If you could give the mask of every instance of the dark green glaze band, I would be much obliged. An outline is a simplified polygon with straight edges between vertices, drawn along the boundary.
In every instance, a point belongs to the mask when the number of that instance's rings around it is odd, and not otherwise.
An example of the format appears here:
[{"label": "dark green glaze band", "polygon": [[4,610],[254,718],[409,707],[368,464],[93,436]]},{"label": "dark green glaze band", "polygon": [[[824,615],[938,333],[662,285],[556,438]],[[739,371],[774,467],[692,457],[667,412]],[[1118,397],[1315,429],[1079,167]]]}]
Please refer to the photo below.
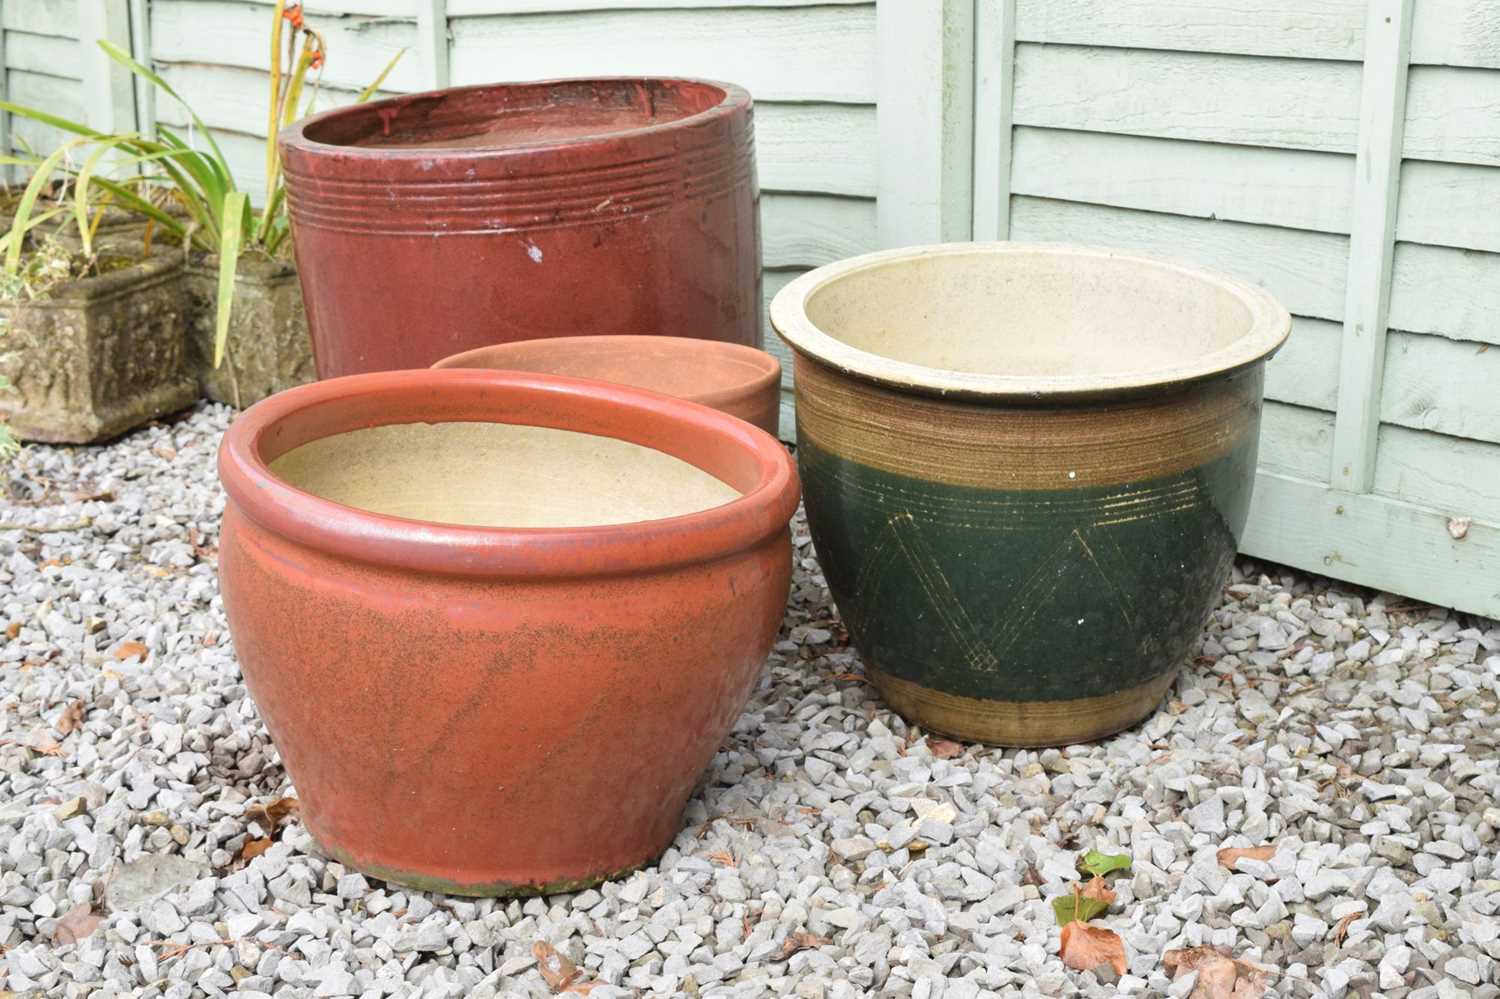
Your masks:
[{"label": "dark green glaze band", "polygon": [[798,455],[809,525],[825,577],[857,648],[870,663],[892,675],[950,694],[1005,701],[1054,701],[1109,695],[1179,668],[1220,592],[1247,517],[1256,457],[1256,425],[1225,453],[1207,463],[1155,480],[1060,490],[993,490],[918,480],[855,462],[823,449],[798,427]]}]

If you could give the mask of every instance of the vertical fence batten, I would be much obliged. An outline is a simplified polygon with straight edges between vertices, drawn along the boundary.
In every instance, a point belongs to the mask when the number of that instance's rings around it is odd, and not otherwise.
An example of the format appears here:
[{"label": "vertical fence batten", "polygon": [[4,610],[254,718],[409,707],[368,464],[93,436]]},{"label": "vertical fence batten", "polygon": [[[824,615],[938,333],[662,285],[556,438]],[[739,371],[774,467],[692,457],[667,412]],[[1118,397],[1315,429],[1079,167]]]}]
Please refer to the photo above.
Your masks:
[{"label": "vertical fence batten", "polygon": [[876,23],[879,75],[876,112],[878,156],[877,237],[882,247],[970,239],[973,217],[974,0],[877,0]]},{"label": "vertical fence batten", "polygon": [[[129,0],[130,52],[135,60],[145,66],[151,66],[152,62],[150,47],[149,13],[149,0]],[[147,80],[132,73],[135,92],[135,127],[142,135],[154,136],[156,127],[155,110],[156,88]]]},{"label": "vertical fence batten", "polygon": [[[8,100],[8,73],[5,57],[5,30],[2,19],[0,19],[0,101]],[[8,111],[0,110],[0,155],[10,155],[12,151],[10,133],[10,115]],[[0,165],[0,184],[8,184],[14,176],[14,169],[8,165]]]},{"label": "vertical fence batten", "polygon": [[81,46],[83,95],[87,123],[97,131],[109,133],[132,131],[136,128],[134,83],[130,71],[113,60],[97,43],[104,39],[127,52],[132,51],[130,13],[128,6],[116,0],[78,0],[79,40]]},{"label": "vertical fence batten", "polygon": [[1367,18],[1359,135],[1357,147],[1346,298],[1330,482],[1337,489],[1359,493],[1370,491],[1374,478],[1402,152],[1413,5],[1413,0],[1370,0]]},{"label": "vertical fence batten", "polygon": [[419,41],[427,85],[433,90],[450,86],[450,74],[447,9],[447,0],[417,0],[417,25]]},{"label": "vertical fence batten", "polygon": [[976,0],[974,76],[975,80],[973,186],[973,239],[978,240],[1003,240],[1009,237],[1013,112],[1016,0]]}]

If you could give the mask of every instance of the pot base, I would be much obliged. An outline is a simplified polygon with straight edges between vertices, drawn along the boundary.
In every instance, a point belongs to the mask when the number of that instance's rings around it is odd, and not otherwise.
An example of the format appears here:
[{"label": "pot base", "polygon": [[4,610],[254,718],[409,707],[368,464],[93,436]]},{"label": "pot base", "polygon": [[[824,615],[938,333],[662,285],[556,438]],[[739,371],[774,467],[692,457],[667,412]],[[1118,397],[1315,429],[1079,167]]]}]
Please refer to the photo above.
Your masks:
[{"label": "pot base", "polygon": [[929,688],[880,670],[867,662],[865,670],[886,703],[904,718],[932,732],[964,741],[1009,747],[1034,748],[1080,744],[1102,739],[1136,725],[1155,710],[1178,675],[1176,668],[1141,684],[1101,696],[1049,701],[1005,701],[956,695]]},{"label": "pot base", "polygon": [[611,881],[619,880],[655,863],[676,838],[675,830],[673,836],[638,863],[617,870],[543,882],[496,880],[484,882],[467,882],[418,871],[408,871],[358,860],[348,851],[331,845],[314,832],[313,839],[321,851],[347,868],[388,883],[418,890],[463,897],[523,898],[577,892]]}]

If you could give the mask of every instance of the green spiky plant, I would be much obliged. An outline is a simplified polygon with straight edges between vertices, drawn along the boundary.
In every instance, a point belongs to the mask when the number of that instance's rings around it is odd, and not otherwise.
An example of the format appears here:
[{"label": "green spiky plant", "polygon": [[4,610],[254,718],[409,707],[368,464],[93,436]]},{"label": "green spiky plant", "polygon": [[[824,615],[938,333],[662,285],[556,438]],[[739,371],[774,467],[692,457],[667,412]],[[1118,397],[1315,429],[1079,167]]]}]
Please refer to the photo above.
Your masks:
[{"label": "green spiky plant", "polygon": [[[112,205],[143,217],[186,246],[219,256],[213,365],[222,364],[229,329],[237,264],[242,255],[253,251],[272,257],[285,252],[289,226],[275,142],[275,132],[312,110],[327,49],[321,34],[304,25],[300,4],[277,0],[272,31],[267,185],[264,205],[257,210],[235,181],[230,165],[209,129],[176,90],[158,74],[106,40],[98,43],[108,56],[182,105],[194,131],[205,139],[208,148],[200,150],[168,127],[157,125],[155,138],[133,133],[109,134],[35,108],[0,100],[0,108],[74,135],[45,158],[32,155],[0,156],[0,162],[32,167],[32,176],[16,207],[12,226],[2,242],[4,275],[18,274],[25,235],[38,224],[66,209],[55,208],[34,215],[41,195],[58,173],[71,180],[71,212],[88,256],[105,192]],[[142,183],[168,186],[181,214],[160,207],[141,191]],[[405,52],[398,52],[356,100],[362,103],[375,93]],[[105,164],[142,171],[142,177],[121,180],[102,175]],[[314,71],[313,97],[298,111],[307,76]],[[287,74],[283,71],[282,40],[286,40]],[[283,21],[292,29],[283,33]]]}]

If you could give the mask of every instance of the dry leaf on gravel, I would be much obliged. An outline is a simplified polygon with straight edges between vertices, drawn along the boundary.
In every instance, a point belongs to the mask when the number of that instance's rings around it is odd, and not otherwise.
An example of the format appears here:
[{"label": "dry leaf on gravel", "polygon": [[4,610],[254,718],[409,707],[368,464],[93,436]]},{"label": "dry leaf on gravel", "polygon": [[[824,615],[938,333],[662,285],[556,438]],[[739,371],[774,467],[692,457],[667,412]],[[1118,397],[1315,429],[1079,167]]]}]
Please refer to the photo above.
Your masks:
[{"label": "dry leaf on gravel", "polygon": [[1364,910],[1350,913],[1341,918],[1335,927],[1332,936],[1333,941],[1336,946],[1342,946],[1347,935],[1350,924],[1365,915]]},{"label": "dry leaf on gravel", "polygon": [[1225,868],[1233,871],[1238,860],[1242,858],[1266,862],[1270,861],[1276,853],[1276,846],[1272,844],[1248,848],[1223,848],[1217,852],[1218,863]]},{"label": "dry leaf on gravel", "polygon": [[282,797],[264,805],[253,805],[246,808],[244,815],[247,820],[259,823],[267,833],[271,833],[288,817],[299,812],[300,806],[298,799],[291,797]]},{"label": "dry leaf on gravel", "polygon": [[5,633],[8,638],[13,639],[17,638],[20,632],[22,626],[20,621],[12,621],[7,627]]},{"label": "dry leaf on gravel", "polygon": [[267,851],[273,843],[272,839],[268,836],[264,837],[247,839],[242,846],[236,859],[241,862],[247,863]]},{"label": "dry leaf on gravel", "polygon": [[78,903],[61,916],[52,934],[53,943],[59,947],[74,944],[94,933],[101,921],[101,916],[93,912],[89,903]]},{"label": "dry leaf on gravel", "polygon": [[1188,999],[1259,999],[1265,993],[1268,974],[1266,969],[1233,958],[1228,953],[1217,948],[1205,946],[1165,952],[1162,966],[1176,979],[1197,970],[1198,980]]},{"label": "dry leaf on gravel", "polygon": [[738,865],[734,857],[730,852],[721,850],[712,852],[707,855],[707,859],[714,863],[724,867],[733,868]]},{"label": "dry leaf on gravel", "polygon": [[926,741],[927,746],[932,755],[938,759],[951,759],[961,756],[967,748],[962,744],[954,741],[929,736]]},{"label": "dry leaf on gravel", "polygon": [[1128,968],[1123,942],[1117,933],[1108,929],[1074,921],[1063,926],[1059,953],[1065,965],[1078,971],[1091,971],[1101,965],[1108,964],[1120,975],[1125,974]]},{"label": "dry leaf on gravel", "polygon": [[54,725],[58,732],[65,736],[81,727],[87,714],[87,705],[81,698],[70,703],[63,711]]},{"label": "dry leaf on gravel", "polygon": [[815,948],[831,943],[830,939],[804,931],[791,933],[784,941],[780,958],[785,959],[802,950]]},{"label": "dry leaf on gravel", "polygon": [[133,658],[143,661],[148,657],[149,651],[146,645],[136,641],[128,641],[122,643],[113,650],[112,655],[116,660],[121,661]]},{"label": "dry leaf on gravel", "polygon": [[1081,891],[1081,897],[1102,902],[1107,906],[1113,904],[1116,899],[1116,894],[1109,886],[1108,882],[1103,877],[1095,876],[1086,883]]},{"label": "dry leaf on gravel", "polygon": [[532,952],[537,961],[538,972],[554,994],[568,993],[585,995],[600,983],[579,981],[582,973],[576,964],[550,944],[544,941],[536,941],[532,947]]}]

